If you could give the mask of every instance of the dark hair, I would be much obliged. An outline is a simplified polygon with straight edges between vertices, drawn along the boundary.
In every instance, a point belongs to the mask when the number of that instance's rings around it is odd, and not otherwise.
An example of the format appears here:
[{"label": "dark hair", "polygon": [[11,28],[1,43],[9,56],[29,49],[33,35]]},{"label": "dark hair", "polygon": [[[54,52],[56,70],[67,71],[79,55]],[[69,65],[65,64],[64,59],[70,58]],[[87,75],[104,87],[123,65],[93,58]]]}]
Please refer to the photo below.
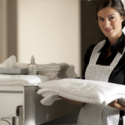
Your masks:
[{"label": "dark hair", "polygon": [[[98,21],[97,15],[100,10],[106,8],[107,7],[111,7],[115,9],[121,16],[125,17],[125,13],[124,6],[121,0],[100,0],[97,6],[96,11],[96,18]],[[122,29],[125,25],[125,19],[122,23]]]}]

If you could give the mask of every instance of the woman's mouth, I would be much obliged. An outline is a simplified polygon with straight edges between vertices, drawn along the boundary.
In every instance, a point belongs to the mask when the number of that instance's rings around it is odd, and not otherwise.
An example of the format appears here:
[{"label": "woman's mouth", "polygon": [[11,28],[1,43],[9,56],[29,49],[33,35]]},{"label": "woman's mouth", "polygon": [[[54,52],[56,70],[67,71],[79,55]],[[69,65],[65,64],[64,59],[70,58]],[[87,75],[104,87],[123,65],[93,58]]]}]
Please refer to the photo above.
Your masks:
[{"label": "woman's mouth", "polygon": [[114,29],[113,28],[111,29],[105,29],[105,31],[109,33],[110,32]]}]

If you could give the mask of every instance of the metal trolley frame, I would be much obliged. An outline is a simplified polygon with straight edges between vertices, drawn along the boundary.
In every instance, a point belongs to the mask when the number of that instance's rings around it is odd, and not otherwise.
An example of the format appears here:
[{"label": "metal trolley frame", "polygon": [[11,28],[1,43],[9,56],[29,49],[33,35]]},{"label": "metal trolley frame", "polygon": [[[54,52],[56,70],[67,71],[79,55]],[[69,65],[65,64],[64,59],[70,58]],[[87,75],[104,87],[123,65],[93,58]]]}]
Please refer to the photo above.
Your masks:
[{"label": "metal trolley frame", "polygon": [[[55,121],[57,119],[58,122],[61,117],[67,116],[65,119],[65,123],[71,124],[70,123],[74,122],[74,119],[78,119],[77,118],[77,114],[81,107],[71,104],[64,100],[57,101],[51,106],[43,106],[40,102],[40,101],[42,98],[42,96],[41,96],[36,93],[39,88],[37,87],[39,86],[26,86],[22,87],[10,86],[0,86],[0,122],[3,121],[7,122],[6,123],[5,125],[40,125],[44,124],[49,125],[49,122]],[[76,114],[75,118],[70,118],[70,121],[69,118],[68,114],[74,114],[72,113],[76,112]],[[63,122],[64,124],[64,120],[62,120]],[[2,125],[4,125],[3,122]]]}]

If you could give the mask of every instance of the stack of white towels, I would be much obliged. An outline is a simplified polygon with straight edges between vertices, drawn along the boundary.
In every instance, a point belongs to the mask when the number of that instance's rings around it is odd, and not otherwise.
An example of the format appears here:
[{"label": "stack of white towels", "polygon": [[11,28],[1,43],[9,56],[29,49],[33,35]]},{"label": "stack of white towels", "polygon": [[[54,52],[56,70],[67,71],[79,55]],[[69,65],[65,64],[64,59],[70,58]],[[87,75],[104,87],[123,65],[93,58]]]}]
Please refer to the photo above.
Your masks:
[{"label": "stack of white towels", "polygon": [[[76,78],[77,76],[76,72],[75,74],[74,66],[73,65],[69,65],[66,63],[60,63],[56,64],[52,63],[53,64],[43,65],[47,67],[47,68],[43,70],[44,69],[40,68],[44,66],[40,65],[39,66],[38,71],[39,69],[39,74],[47,76],[50,80],[58,79],[67,78]],[[49,68],[50,66],[55,67],[59,67],[54,69]]]},{"label": "stack of white towels", "polygon": [[73,79],[67,78],[65,79],[57,80],[53,80],[45,82],[39,84],[39,87],[42,89],[39,89],[37,93],[43,96],[44,97],[41,101],[42,104],[47,106],[52,105],[55,101],[60,100],[59,96],[61,96],[75,101],[82,102],[91,103],[93,104],[106,105],[115,100],[116,99],[118,99],[118,102],[124,105],[125,105],[125,87],[124,85],[114,84],[116,83],[111,83],[100,81],[87,80],[79,79]]},{"label": "stack of white towels", "polygon": [[[66,78],[75,78],[77,77],[77,73],[76,75],[74,67],[73,65],[69,65],[66,63],[57,63],[59,64],[55,63],[51,63],[49,64],[38,64],[37,69],[39,73],[39,75],[43,75],[49,78],[49,80],[59,79]],[[28,66],[28,64],[21,63],[17,62],[16,65],[18,67],[23,68],[27,68]]]},{"label": "stack of white towels", "polygon": [[[4,75],[0,74],[0,86],[34,86],[38,85],[38,84],[49,80],[49,78],[45,76],[39,75],[34,76],[36,75],[6,75],[8,74]],[[10,57],[1,64],[0,63],[0,68],[16,68],[17,66],[16,61],[16,57],[14,56],[12,56]]]},{"label": "stack of white towels", "polygon": [[[37,69],[39,73],[39,75],[41,75],[45,76],[49,78],[49,80],[59,79],[66,78],[75,78],[77,77],[77,73],[76,75],[74,67],[73,65],[70,65],[66,63],[51,63],[49,64],[37,64]],[[28,64],[16,62],[16,57],[13,55],[10,57],[1,64],[0,63],[0,68],[18,68],[16,67],[21,68],[28,68]]]}]

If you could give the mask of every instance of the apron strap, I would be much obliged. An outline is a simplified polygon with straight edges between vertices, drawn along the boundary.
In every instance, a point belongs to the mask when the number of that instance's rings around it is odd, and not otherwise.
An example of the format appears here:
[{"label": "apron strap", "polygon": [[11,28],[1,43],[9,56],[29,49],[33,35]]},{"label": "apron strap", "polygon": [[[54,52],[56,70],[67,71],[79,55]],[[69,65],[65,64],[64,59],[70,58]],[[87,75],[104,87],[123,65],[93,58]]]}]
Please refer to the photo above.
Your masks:
[{"label": "apron strap", "polygon": [[98,52],[104,45],[106,42],[106,40],[104,40],[100,42],[94,47],[92,54],[90,58],[89,64],[96,64],[98,58],[100,54],[100,52]]},{"label": "apron strap", "polygon": [[125,125],[125,116],[123,116],[123,125]]},{"label": "apron strap", "polygon": [[110,67],[114,68],[118,63],[119,61],[122,57],[125,51],[125,46],[122,53],[122,54],[118,52],[116,56],[110,65]]}]

